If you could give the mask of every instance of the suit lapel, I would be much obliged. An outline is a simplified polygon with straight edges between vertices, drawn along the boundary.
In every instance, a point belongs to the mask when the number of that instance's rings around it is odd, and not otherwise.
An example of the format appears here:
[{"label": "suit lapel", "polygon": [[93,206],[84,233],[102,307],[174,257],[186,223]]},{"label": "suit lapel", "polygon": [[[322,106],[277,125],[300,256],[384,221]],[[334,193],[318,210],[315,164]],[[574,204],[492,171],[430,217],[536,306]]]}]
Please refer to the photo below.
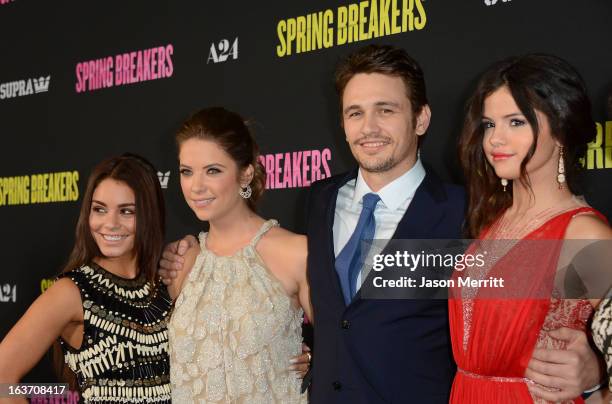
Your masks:
[{"label": "suit lapel", "polygon": [[344,307],[345,305],[339,278],[335,269],[335,255],[333,230],[335,215],[336,203],[339,189],[352,179],[356,178],[357,174],[357,170],[356,169],[347,173],[334,183],[329,184],[329,187],[324,190],[327,195],[322,198],[327,207],[324,226],[326,251],[328,255],[327,259],[331,270],[329,271],[330,281],[333,285],[336,295]]},{"label": "suit lapel", "polygon": [[426,239],[431,237],[431,230],[435,228],[442,218],[444,212],[440,209],[436,209],[436,205],[445,198],[444,191],[438,179],[432,174],[428,172],[416,192],[413,199],[404,215],[400,221],[392,238],[395,239],[414,239],[419,238]]}]

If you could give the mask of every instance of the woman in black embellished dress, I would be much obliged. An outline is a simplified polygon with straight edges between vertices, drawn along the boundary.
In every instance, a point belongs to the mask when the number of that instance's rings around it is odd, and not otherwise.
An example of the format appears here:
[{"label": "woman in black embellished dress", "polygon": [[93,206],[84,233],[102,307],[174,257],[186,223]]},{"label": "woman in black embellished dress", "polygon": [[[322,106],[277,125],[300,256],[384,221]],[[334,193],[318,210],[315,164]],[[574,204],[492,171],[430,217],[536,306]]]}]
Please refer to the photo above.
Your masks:
[{"label": "woman in black embellished dress", "polygon": [[0,383],[15,383],[37,363],[50,346],[59,340],[63,356],[64,376],[75,378],[84,401],[88,403],[131,402],[135,403],[170,402],[169,366],[167,326],[172,304],[166,289],[155,277],[164,238],[164,203],[156,172],[148,161],[129,154],[104,161],[95,168],[89,179],[76,230],[76,241],[68,263],[55,284],[37,299],[0,344]]}]

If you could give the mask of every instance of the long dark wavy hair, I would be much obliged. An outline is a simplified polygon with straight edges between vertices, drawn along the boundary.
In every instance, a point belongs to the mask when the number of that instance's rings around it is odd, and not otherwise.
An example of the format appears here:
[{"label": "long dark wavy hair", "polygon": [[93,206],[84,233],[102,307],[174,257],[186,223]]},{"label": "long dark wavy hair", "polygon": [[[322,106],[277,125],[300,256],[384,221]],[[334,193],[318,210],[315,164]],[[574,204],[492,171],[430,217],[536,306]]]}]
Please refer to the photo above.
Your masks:
[{"label": "long dark wavy hair", "polygon": [[[135,195],[136,213],[136,230],[134,247],[139,274],[144,273],[147,279],[155,284],[157,277],[157,270],[163,247],[165,234],[165,208],[163,196],[156,172],[152,164],[142,157],[135,154],[127,153],[120,156],[106,159],[95,167],[89,177],[86,189],[84,193],[75,233],[75,243],[68,260],[62,271],[67,272],[91,263],[93,259],[102,255],[91,233],[89,222],[93,194],[98,185],[105,179],[113,179],[124,183],[131,188]],[[53,355],[56,372],[64,380],[70,384],[72,390],[78,389],[74,373],[64,364],[62,351],[59,343],[55,342],[53,349]]]},{"label": "long dark wavy hair", "polygon": [[149,281],[155,283],[157,276],[157,269],[163,247],[165,232],[165,206],[162,192],[156,172],[152,164],[142,157],[135,154],[127,153],[120,156],[107,159],[96,166],[89,177],[87,186],[83,198],[75,233],[75,243],[63,272],[69,271],[91,262],[93,258],[100,257],[101,253],[91,233],[89,221],[93,194],[99,183],[106,179],[113,179],[124,183],[131,188],[135,195],[136,203],[136,231],[134,247],[139,273],[144,273]]},{"label": "long dark wavy hair", "polygon": [[466,231],[468,237],[476,237],[506,209],[512,204],[512,186],[507,193],[501,190],[500,180],[487,160],[482,147],[484,129],[482,121],[484,100],[497,89],[504,86],[508,88],[521,112],[529,123],[534,135],[534,140],[527,155],[521,164],[520,182],[531,190],[529,178],[526,167],[537,147],[539,128],[535,110],[542,112],[547,118],[550,126],[552,137],[564,147],[566,179],[569,190],[574,194],[578,193],[577,175],[580,169],[580,158],[584,156],[588,142],[592,141],[597,133],[591,112],[591,106],[584,81],[580,75],[567,61],[555,56],[543,54],[529,54],[524,56],[508,58],[494,64],[482,75],[473,94],[467,104],[465,120],[459,142],[459,152],[469,194],[467,226]]}]

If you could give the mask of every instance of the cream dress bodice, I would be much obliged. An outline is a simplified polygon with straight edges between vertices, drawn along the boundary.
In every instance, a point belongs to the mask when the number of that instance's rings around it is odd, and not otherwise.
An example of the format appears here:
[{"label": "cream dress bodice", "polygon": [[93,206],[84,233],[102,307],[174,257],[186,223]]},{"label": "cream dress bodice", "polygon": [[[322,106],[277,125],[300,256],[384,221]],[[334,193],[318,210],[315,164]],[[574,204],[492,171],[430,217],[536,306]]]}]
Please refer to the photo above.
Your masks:
[{"label": "cream dress bodice", "polygon": [[301,353],[301,329],[303,314],[302,308],[295,308],[279,281],[269,272],[256,250],[256,244],[266,231],[279,224],[274,220],[267,220],[249,244],[231,256],[217,256],[206,248],[207,233],[201,233],[199,238],[201,250],[177,300],[169,326],[171,387],[173,403],[235,403],[239,404],[276,403],[286,404],[307,402],[306,394],[300,394],[301,379],[288,369],[292,357]]}]

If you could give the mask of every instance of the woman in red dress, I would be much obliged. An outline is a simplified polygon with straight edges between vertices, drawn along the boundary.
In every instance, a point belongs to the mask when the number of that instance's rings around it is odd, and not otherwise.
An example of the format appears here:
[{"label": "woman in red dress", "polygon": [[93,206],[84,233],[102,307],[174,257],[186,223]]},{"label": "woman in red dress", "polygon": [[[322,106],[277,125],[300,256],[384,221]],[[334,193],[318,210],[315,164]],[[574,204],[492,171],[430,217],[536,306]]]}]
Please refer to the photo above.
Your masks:
[{"label": "woman in red dress", "polygon": [[[470,101],[460,141],[460,154],[470,194],[467,224],[469,235],[482,240],[470,247],[472,251],[487,249],[497,257],[496,262],[482,269],[480,277],[507,277],[514,289],[501,292],[472,288],[452,289],[449,310],[453,352],[458,368],[451,394],[451,403],[535,403],[548,402],[533,393],[541,390],[558,391],[564,386],[539,386],[525,376],[527,365],[535,348],[565,349],[565,342],[550,335],[548,331],[564,327],[584,330],[597,299],[563,299],[553,281],[558,269],[569,265],[563,249],[563,239],[611,239],[612,233],[604,217],[577,196],[576,177],[579,161],[596,132],[584,83],[579,75],[567,62],[554,56],[533,54],[508,59],[494,65],[482,76]],[[581,397],[564,402],[582,403]]]}]

